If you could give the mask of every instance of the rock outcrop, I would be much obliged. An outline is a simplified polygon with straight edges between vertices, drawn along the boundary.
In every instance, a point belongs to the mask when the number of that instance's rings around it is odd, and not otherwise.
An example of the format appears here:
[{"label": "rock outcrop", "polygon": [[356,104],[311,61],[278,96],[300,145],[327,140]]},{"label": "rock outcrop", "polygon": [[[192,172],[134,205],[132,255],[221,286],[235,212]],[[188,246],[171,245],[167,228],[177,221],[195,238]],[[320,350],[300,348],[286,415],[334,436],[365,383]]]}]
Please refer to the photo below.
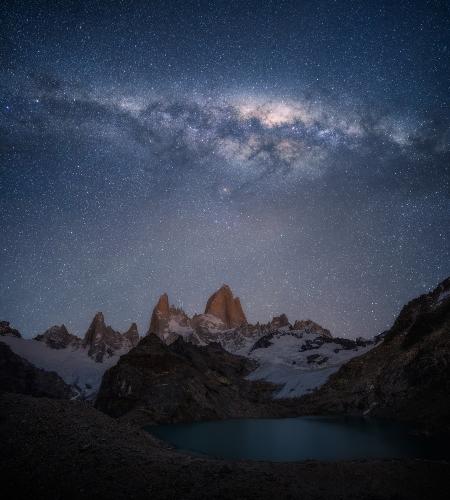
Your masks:
[{"label": "rock outcrop", "polygon": [[73,397],[74,393],[70,386],[65,383],[56,373],[37,368],[33,365],[13,352],[9,346],[0,341],[0,393],[6,392],[26,394],[38,397],[61,398],[68,398]]},{"label": "rock outcrop", "polygon": [[279,316],[274,316],[269,325],[270,332],[271,331],[273,331],[278,330],[282,328],[289,327],[290,325],[289,321],[287,316],[284,313]]},{"label": "rock outcrop", "polygon": [[135,347],[139,342],[140,339],[138,331],[137,324],[133,322],[130,326],[129,328],[123,335],[124,338],[127,339],[131,347]]},{"label": "rock outcrop", "polygon": [[244,416],[260,416],[265,403],[271,405],[269,398],[274,386],[263,383],[256,384],[243,379],[255,366],[254,362],[242,357],[230,354],[217,344],[212,344],[205,346],[196,346],[179,338],[170,345],[166,345],[155,335],[148,335],[141,340],[138,346],[122,357],[116,365],[105,372],[96,402],[96,407],[114,417],[126,416],[130,419],[143,422],[171,422]]},{"label": "rock outcrop", "polygon": [[205,315],[211,315],[220,319],[228,329],[232,328],[236,328],[247,324],[247,320],[238,297],[234,297],[229,285],[221,285],[223,286],[208,299],[205,310]]},{"label": "rock outcrop", "polygon": [[152,314],[149,328],[148,333],[153,333],[159,335],[166,330],[167,330],[168,326],[170,309],[169,301],[167,293],[163,293],[160,297],[156,305],[153,310]]},{"label": "rock outcrop", "polygon": [[450,432],[450,278],[443,282],[434,290],[411,301],[403,308],[391,329],[387,332],[371,351],[346,363],[338,372],[331,376],[329,381],[314,393],[305,397],[302,401],[305,411],[312,413],[360,414],[406,420],[422,424],[427,427],[442,429]]},{"label": "rock outcrop", "polygon": [[102,362],[105,357],[110,357],[117,353],[126,352],[138,343],[139,336],[134,333],[135,328],[131,327],[126,334],[121,334],[105,324],[104,315],[99,311],[92,321],[83,339],[82,346],[88,351],[88,355],[98,362]]},{"label": "rock outcrop", "polygon": [[170,305],[168,296],[165,292],[159,299],[152,313],[150,324],[147,334],[154,334],[156,335],[167,344],[174,342],[179,336],[183,337],[188,336],[192,333],[191,320],[182,309]]},{"label": "rock outcrop", "polygon": [[319,335],[322,337],[332,338],[331,332],[317,323],[311,320],[296,320],[293,326],[293,330],[297,330],[301,331],[305,333],[309,333]]},{"label": "rock outcrop", "polygon": [[53,349],[64,349],[68,347],[75,349],[81,347],[82,342],[80,338],[72,334],[70,334],[64,324],[60,325],[62,326],[55,325],[46,330],[44,333],[36,336],[35,340],[45,343],[49,347]]},{"label": "rock outcrop", "polygon": [[8,335],[14,337],[21,338],[21,334],[18,330],[11,327],[9,322],[7,321],[0,321],[0,336]]}]

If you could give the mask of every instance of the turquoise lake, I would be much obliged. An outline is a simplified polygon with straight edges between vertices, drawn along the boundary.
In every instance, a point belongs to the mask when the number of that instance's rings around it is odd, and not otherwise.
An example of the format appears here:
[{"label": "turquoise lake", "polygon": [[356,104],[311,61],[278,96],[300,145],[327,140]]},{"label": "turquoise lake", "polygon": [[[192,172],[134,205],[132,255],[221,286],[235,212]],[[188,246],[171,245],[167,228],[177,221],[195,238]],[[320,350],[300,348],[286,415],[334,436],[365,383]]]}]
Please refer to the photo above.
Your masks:
[{"label": "turquoise lake", "polygon": [[284,419],[243,419],[149,426],[145,429],[178,449],[208,456],[236,460],[242,459],[276,461],[298,461],[311,459],[328,461],[373,458],[407,458],[449,459],[449,439],[427,437],[419,434],[410,427],[386,421],[363,418],[343,417],[301,417]]}]

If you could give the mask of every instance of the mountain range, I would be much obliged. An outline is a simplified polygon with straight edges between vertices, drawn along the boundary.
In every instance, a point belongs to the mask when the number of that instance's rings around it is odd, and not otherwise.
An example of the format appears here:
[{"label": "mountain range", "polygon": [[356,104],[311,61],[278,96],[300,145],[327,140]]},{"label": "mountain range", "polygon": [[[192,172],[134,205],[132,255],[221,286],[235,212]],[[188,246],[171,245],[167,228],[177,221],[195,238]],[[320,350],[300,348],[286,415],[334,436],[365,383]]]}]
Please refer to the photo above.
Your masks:
[{"label": "mountain range", "polygon": [[[229,353],[246,357],[256,362],[255,369],[248,376],[250,380],[263,380],[276,384],[275,397],[296,397],[308,392],[322,383],[346,361],[370,348],[375,342],[362,339],[352,340],[333,337],[330,332],[311,320],[297,320],[292,325],[284,314],[273,318],[269,323],[252,325],[248,322],[239,298],[234,296],[228,285],[223,285],[207,299],[204,313],[195,315],[191,318],[181,309],[170,305],[167,294],[162,294],[152,312],[146,337],[158,337],[164,345],[169,346],[181,339],[185,342],[199,347],[217,343]],[[78,398],[95,399],[104,372],[117,363],[120,357],[136,347],[140,339],[136,324],[132,323],[127,331],[122,333],[107,325],[103,313],[97,312],[82,339],[71,334],[65,325],[55,325],[31,340],[25,339],[5,321],[0,324],[0,337],[14,352],[39,368],[56,372],[74,391]]]},{"label": "mountain range", "polygon": [[[448,494],[448,462],[431,460],[373,460],[284,464],[242,461],[232,462],[180,453],[141,429],[147,425],[235,418],[274,418],[332,414],[387,418],[410,423],[415,433],[435,433],[444,439],[450,434],[450,277],[428,292],[404,306],[391,328],[370,340],[337,338],[312,320],[296,320],[292,325],[284,314],[263,325],[248,325],[242,307],[227,287],[220,287],[201,315],[190,318],[181,310],[170,306],[167,295],[163,295],[153,310],[147,335],[140,339],[135,323],[123,334],[106,325],[103,314],[97,313],[82,339],[71,334],[64,325],[54,327],[28,341],[6,321],[0,322],[0,435],[5,457],[0,468],[7,489],[14,489],[18,497],[69,498],[79,495],[100,498],[147,498],[149,494],[172,499],[174,491],[186,498],[297,498],[299,485],[303,488],[301,498],[343,498],[342,491],[350,491],[348,498],[446,498]],[[317,446],[334,446],[333,442],[316,442]]]},{"label": "mountain range", "polygon": [[71,334],[64,325],[54,326],[32,339],[26,339],[6,321],[0,322],[0,383],[1,390],[49,396],[92,400],[99,409],[114,416],[124,416],[138,421],[167,422],[244,416],[318,414],[332,413],[383,416],[415,421],[428,427],[445,428],[450,420],[450,384],[450,277],[432,291],[413,300],[404,307],[390,330],[381,333],[371,340],[338,338],[312,320],[297,320],[291,324],[284,314],[273,318],[269,323],[252,325],[247,321],[242,305],[227,285],[223,285],[208,299],[204,313],[190,317],[181,309],[170,305],[167,294],[162,295],[153,309],[147,334],[140,339],[135,322],[123,334],[107,325],[101,311],[95,315],[83,338]]}]

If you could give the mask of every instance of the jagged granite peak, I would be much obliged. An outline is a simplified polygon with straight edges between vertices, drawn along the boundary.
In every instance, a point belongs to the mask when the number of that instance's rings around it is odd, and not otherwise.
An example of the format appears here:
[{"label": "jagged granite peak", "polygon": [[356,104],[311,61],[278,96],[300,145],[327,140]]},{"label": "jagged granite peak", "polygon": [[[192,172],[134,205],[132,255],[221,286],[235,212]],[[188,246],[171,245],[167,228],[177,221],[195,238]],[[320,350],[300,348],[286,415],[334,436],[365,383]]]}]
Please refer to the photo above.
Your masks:
[{"label": "jagged granite peak", "polygon": [[128,336],[117,331],[113,330],[111,326],[107,326],[102,312],[97,312],[92,321],[84,337],[82,344],[88,351],[88,355],[98,362],[102,362],[105,356],[110,357],[117,353],[119,351],[126,352],[133,346]]},{"label": "jagged granite peak", "polygon": [[0,335],[6,335],[13,336],[18,338],[22,338],[20,332],[16,329],[15,329],[10,326],[10,322],[6,321],[0,321]]},{"label": "jagged granite peak", "polygon": [[132,347],[134,347],[138,344],[140,339],[139,336],[137,324],[134,322],[130,325],[129,329],[122,335],[127,339],[128,339]]},{"label": "jagged granite peak", "polygon": [[75,348],[79,348],[82,342],[80,338],[70,333],[69,332],[64,324],[60,325],[55,325],[46,330],[43,334],[36,335],[35,340],[45,343],[49,347],[55,349],[63,349],[69,347]]},{"label": "jagged granite peak", "polygon": [[192,332],[191,320],[181,308],[170,305],[167,293],[163,293],[160,297],[152,313],[150,324],[147,334],[152,334],[156,335],[167,344],[174,342],[179,336],[184,337],[190,336]]},{"label": "jagged granite peak", "polygon": [[208,299],[205,310],[205,315],[211,315],[220,319],[227,328],[235,328],[247,324],[247,320],[238,297],[234,297],[232,291],[228,285],[225,284]]},{"label": "jagged granite peak", "polygon": [[148,333],[153,333],[157,334],[165,328],[166,328],[168,323],[170,310],[169,299],[167,293],[163,293],[160,297],[156,305],[153,310]]},{"label": "jagged granite peak", "polygon": [[164,330],[168,327],[168,325],[170,310],[169,299],[167,293],[163,293],[160,297],[156,305],[153,310],[152,314],[149,328],[148,333],[153,333],[158,335]]},{"label": "jagged granite peak", "polygon": [[293,330],[298,330],[307,333],[317,334],[323,337],[333,338],[331,332],[317,323],[311,320],[307,319],[307,320],[296,320],[293,326]]},{"label": "jagged granite peak", "polygon": [[290,325],[287,315],[283,313],[283,314],[274,317],[271,321],[269,326],[271,330],[277,330],[281,328],[289,327]]}]

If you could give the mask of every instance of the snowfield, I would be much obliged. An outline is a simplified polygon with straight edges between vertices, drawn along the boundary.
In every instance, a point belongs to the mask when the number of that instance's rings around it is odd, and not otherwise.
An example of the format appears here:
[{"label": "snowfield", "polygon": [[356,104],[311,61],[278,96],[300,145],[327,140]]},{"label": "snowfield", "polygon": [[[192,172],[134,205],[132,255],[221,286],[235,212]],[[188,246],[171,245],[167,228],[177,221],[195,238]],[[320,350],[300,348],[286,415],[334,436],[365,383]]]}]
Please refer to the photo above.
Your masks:
[{"label": "snowfield", "polygon": [[100,386],[102,377],[106,370],[117,363],[122,353],[117,354],[109,358],[106,358],[102,363],[96,362],[88,356],[87,352],[84,348],[74,349],[69,347],[64,349],[52,349],[42,342],[30,339],[18,338],[6,335],[0,337],[0,341],[8,345],[14,353],[22,357],[37,367],[49,371],[54,371],[68,384],[72,386],[78,393],[78,397],[85,399],[90,399],[94,398]]},{"label": "snowfield", "polygon": [[[332,338],[310,328],[302,330],[291,330],[287,327],[265,335],[260,331],[218,330],[214,316],[206,315],[202,318],[204,326],[211,327],[212,331],[208,330],[201,333],[193,333],[192,329],[180,325],[174,321],[168,326],[172,336],[174,331],[185,340],[201,345],[217,341],[225,349],[232,353],[248,357],[257,361],[259,367],[247,376],[248,380],[265,380],[281,386],[274,394],[274,398],[299,397],[315,389],[326,382],[329,376],[347,361],[368,351],[373,345],[359,345],[354,341]],[[81,399],[94,399],[99,389],[104,372],[117,363],[121,355],[125,354],[129,349],[118,350],[113,356],[104,358],[103,362],[97,362],[88,355],[88,351],[81,347],[68,347],[61,349],[54,349],[39,341],[4,335],[0,341],[7,343],[14,352],[39,368],[56,372],[65,382],[73,387]]]},{"label": "snowfield", "polygon": [[373,344],[365,347],[359,346],[352,348],[345,347],[336,339],[330,339],[326,342],[318,335],[293,330],[276,333],[269,339],[270,345],[255,349],[248,354],[250,358],[255,359],[259,364],[258,368],[247,377],[250,380],[265,380],[282,386],[274,396],[275,398],[296,397],[301,396],[325,383],[331,374],[335,372],[346,362],[354,357],[359,356],[371,349]]}]

